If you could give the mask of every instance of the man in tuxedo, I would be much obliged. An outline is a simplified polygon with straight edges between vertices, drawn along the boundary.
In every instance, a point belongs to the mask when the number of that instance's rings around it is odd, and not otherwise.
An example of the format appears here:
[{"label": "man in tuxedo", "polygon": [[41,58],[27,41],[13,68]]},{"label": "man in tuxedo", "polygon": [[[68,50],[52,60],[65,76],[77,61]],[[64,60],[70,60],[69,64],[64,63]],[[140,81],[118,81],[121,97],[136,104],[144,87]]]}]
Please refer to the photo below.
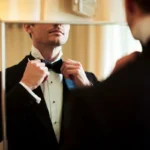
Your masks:
[{"label": "man in tuxedo", "polygon": [[32,42],[32,46],[31,53],[27,56],[20,62],[18,64],[6,69],[6,102],[7,126],[8,148],[10,150],[54,150],[58,150],[63,142],[63,131],[64,127],[63,120],[63,113],[65,106],[65,98],[68,91],[76,87],[89,86],[98,82],[94,74],[88,72],[84,72],[82,65],[78,62],[70,59],[65,61],[61,60],[62,54],[61,46],[66,43],[69,35],[70,25],[66,24],[24,24],[24,29],[30,34]]},{"label": "man in tuxedo", "polygon": [[136,39],[140,40],[144,50],[131,61],[117,71],[113,73],[110,77],[95,87],[92,87],[74,90],[70,93],[68,98],[66,102],[65,116],[64,123],[65,127],[64,132],[64,143],[63,150],[131,150],[145,150],[150,149],[150,28],[149,30],[150,22],[150,0],[125,0],[125,5],[127,20],[129,26],[133,35]]}]

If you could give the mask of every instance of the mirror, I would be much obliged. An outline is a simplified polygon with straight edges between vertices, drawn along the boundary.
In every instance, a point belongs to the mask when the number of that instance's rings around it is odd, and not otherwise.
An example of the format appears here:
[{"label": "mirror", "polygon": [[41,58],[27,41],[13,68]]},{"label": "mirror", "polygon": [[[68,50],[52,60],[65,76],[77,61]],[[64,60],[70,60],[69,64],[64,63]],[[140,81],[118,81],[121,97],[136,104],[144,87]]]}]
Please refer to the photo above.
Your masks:
[{"label": "mirror", "polygon": [[[44,23],[67,23],[71,24],[70,34],[68,41],[62,48],[63,52],[63,59],[66,60],[69,58],[81,62],[85,70],[92,72],[96,75],[99,80],[106,79],[111,73],[115,65],[116,60],[124,55],[128,54],[135,50],[141,51],[141,46],[139,42],[134,40],[126,24],[123,5],[123,0],[54,0],[1,0],[0,5],[0,19],[6,23],[6,67],[10,67],[16,64],[22,60],[24,56],[29,54],[31,49],[31,39],[28,34],[23,31],[22,24],[24,22],[29,23],[33,22]],[[40,143],[39,134],[44,135],[50,135],[42,131],[32,130],[33,121],[37,121],[36,117],[32,118],[35,113],[38,116],[39,120],[45,118],[48,114],[41,109],[47,107],[42,104],[36,105],[29,107],[27,112],[21,107],[26,94],[21,96],[22,91],[17,91],[16,95],[11,93],[14,89],[9,90],[11,97],[8,102],[10,102],[8,110],[11,110],[12,120],[6,125],[9,126],[16,122],[17,128],[21,128],[24,123],[29,130],[21,130],[17,134],[15,128],[8,130],[8,136],[12,138],[11,144],[17,147],[24,146],[23,148],[28,149],[21,138],[17,138],[19,142],[15,143],[15,138],[21,134],[27,136],[28,142],[29,143],[34,145],[33,138],[36,144]],[[37,122],[36,127],[42,126],[43,125],[49,129],[51,122],[57,132],[60,124],[57,124],[50,112],[50,117],[52,117],[52,122],[47,121]],[[5,79],[8,80],[15,81],[16,77],[22,72],[22,66],[16,74],[10,73],[8,78]],[[13,97],[20,95],[20,101],[16,102],[19,107],[13,107],[15,102],[10,100],[17,100]],[[51,141],[56,138],[51,139],[41,136],[44,141]],[[1,34],[0,38],[1,40],[5,39]],[[28,133],[33,133],[29,137]],[[52,101],[53,105],[56,101]],[[42,146],[42,148],[38,147],[40,149],[44,149]],[[31,94],[31,100],[33,95]],[[55,92],[58,92],[56,89]],[[57,133],[58,137],[59,133]]]},{"label": "mirror", "polygon": [[[106,79],[111,73],[115,65],[116,60],[127,54],[130,54],[133,50],[141,51],[141,46],[139,41],[134,40],[127,26],[123,25],[114,25],[109,24],[105,25],[71,25],[69,37],[67,43],[62,46],[63,54],[63,59],[66,60],[69,58],[78,61],[82,64],[84,69],[87,71],[93,72],[97,77],[100,80]],[[31,49],[32,41],[29,35],[23,28],[23,23],[7,23],[6,26],[6,67],[10,67],[16,64],[21,61],[24,57],[29,54]],[[31,122],[32,115],[28,118]],[[14,80],[13,78],[10,80]],[[16,75],[17,76],[18,72]],[[44,117],[46,116],[41,116]],[[10,134],[12,133],[7,133]]]}]

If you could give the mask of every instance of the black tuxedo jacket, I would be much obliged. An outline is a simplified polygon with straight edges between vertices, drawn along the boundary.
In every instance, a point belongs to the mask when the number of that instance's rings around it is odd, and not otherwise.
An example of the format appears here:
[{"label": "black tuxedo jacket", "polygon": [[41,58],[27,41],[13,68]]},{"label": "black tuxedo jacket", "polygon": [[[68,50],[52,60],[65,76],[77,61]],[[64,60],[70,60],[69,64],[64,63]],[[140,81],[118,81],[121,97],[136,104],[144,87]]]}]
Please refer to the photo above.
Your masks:
[{"label": "black tuxedo jacket", "polygon": [[143,51],[140,56],[137,57],[135,61],[129,63],[123,68],[118,71],[112,75],[106,80],[100,83],[97,87],[93,88],[83,89],[76,90],[70,93],[66,103],[65,116],[65,122],[64,120],[65,130],[63,150],[146,150],[150,149],[150,42],[145,46],[143,47]]},{"label": "black tuxedo jacket", "polygon": [[[19,83],[23,75],[28,60],[31,56],[29,55],[24,58],[20,63],[14,66],[7,69],[6,70],[6,102],[7,126],[8,148],[10,150],[56,150],[60,148],[60,146],[63,142],[63,127],[64,129],[63,120],[63,112],[62,114],[62,118],[61,133],[60,142],[58,143],[56,139],[52,125],[43,95],[40,87],[32,91],[36,94],[42,99],[40,103],[41,104],[37,104],[35,100]],[[65,107],[65,98],[67,93],[70,89],[75,88],[75,84],[72,80],[64,79],[63,80],[63,111]],[[87,76],[90,81],[94,84],[97,80],[95,76],[91,73],[86,73]]]}]

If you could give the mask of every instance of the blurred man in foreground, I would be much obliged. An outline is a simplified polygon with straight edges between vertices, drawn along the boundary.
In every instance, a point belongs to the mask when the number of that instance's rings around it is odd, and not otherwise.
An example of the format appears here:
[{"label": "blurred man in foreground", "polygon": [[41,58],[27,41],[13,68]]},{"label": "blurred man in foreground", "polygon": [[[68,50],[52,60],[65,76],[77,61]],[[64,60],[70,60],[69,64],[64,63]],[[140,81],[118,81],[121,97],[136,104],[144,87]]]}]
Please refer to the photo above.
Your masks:
[{"label": "blurred man in foreground", "polygon": [[134,37],[140,41],[143,47],[143,52],[139,55],[133,60],[128,63],[120,69],[112,74],[109,78],[94,88],[82,89],[73,91],[69,96],[66,106],[65,113],[65,139],[64,150],[131,150],[143,150],[150,149],[150,28],[149,30],[150,22],[150,0],[124,0],[125,2],[126,15],[128,24],[131,30]]}]

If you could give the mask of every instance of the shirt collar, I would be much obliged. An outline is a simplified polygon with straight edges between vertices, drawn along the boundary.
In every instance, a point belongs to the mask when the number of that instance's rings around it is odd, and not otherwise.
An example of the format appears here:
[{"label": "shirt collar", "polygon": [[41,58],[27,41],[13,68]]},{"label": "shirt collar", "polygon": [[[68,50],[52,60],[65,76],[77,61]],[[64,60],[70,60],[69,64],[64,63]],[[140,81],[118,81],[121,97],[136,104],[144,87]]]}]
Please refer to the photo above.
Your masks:
[{"label": "shirt collar", "polygon": [[[34,58],[39,59],[43,59],[44,61],[44,59],[39,50],[32,45],[31,50],[31,54]],[[59,60],[59,58],[60,60],[63,54],[62,49],[61,47],[57,47],[60,48],[60,52],[58,56],[52,63],[53,63]]]}]

